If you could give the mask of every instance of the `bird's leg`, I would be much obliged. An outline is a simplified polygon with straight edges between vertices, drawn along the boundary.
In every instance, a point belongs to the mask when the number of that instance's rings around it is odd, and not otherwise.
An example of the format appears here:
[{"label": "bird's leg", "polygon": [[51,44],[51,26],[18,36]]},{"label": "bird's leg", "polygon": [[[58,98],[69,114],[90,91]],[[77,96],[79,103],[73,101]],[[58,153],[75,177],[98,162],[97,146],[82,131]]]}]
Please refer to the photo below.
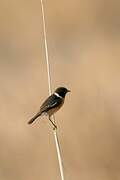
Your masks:
[{"label": "bird's leg", "polygon": [[50,123],[51,122],[54,127],[53,130],[57,129],[57,125],[56,127],[55,122],[54,124],[50,117],[49,116]]}]

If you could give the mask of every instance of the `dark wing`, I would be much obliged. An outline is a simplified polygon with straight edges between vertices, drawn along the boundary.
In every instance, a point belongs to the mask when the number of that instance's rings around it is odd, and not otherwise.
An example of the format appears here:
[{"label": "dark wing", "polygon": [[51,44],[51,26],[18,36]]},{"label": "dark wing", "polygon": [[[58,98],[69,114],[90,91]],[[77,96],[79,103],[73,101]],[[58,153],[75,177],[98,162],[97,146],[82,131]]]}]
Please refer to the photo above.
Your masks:
[{"label": "dark wing", "polygon": [[49,96],[42,105],[41,104],[40,111],[41,113],[46,112],[47,112],[51,109],[59,106],[63,101],[60,97],[57,97],[57,96],[53,94],[54,95]]}]

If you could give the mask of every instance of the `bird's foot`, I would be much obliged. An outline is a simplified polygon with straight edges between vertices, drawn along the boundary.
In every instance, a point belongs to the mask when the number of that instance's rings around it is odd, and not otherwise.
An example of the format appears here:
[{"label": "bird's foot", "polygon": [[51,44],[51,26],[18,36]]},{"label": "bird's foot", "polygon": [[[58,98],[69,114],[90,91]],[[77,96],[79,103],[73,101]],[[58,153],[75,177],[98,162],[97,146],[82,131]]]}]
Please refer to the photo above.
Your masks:
[{"label": "bird's foot", "polygon": [[55,125],[54,124],[53,130],[57,130],[57,126]]}]

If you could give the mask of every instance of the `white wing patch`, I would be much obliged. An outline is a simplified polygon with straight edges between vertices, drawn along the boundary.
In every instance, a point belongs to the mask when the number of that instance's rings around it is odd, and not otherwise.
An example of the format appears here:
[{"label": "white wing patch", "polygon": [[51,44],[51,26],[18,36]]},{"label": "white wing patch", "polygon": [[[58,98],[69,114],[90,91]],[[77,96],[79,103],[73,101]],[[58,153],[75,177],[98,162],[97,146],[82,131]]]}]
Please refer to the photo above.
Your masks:
[{"label": "white wing patch", "polygon": [[45,106],[47,107],[45,108],[49,108],[50,106],[50,108],[55,106],[57,103],[58,102],[54,102],[53,104]]}]

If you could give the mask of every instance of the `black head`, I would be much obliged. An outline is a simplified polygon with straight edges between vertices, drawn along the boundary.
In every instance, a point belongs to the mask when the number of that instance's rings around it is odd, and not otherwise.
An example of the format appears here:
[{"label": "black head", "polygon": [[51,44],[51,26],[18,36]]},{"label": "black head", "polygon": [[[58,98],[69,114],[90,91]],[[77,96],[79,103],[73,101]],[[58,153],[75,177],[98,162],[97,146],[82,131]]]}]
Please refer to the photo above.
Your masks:
[{"label": "black head", "polygon": [[70,92],[71,91],[64,87],[60,87],[58,88],[54,91],[62,97],[65,97],[66,93]]}]

